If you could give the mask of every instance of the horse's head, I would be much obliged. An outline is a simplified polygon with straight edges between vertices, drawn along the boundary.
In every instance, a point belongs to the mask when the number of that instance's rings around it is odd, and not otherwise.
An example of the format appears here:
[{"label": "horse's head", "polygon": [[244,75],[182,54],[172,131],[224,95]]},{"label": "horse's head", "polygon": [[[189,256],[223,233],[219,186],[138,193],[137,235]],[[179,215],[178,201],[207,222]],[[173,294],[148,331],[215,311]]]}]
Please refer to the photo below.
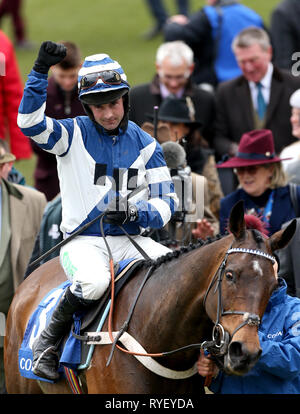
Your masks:
[{"label": "horse's head", "polygon": [[224,370],[229,374],[242,375],[249,371],[259,359],[261,351],[258,335],[258,327],[271,295],[277,284],[277,276],[274,269],[275,259],[273,255],[274,251],[285,247],[293,236],[296,228],[296,220],[292,221],[284,230],[280,230],[269,238],[264,236],[256,230],[246,229],[243,202],[239,202],[232,209],[229,221],[229,229],[232,234],[229,238],[230,244],[225,254],[224,259],[213,279],[208,289],[205,301],[206,310],[211,319],[215,322],[215,328],[213,334],[216,344],[212,353],[223,366]]}]

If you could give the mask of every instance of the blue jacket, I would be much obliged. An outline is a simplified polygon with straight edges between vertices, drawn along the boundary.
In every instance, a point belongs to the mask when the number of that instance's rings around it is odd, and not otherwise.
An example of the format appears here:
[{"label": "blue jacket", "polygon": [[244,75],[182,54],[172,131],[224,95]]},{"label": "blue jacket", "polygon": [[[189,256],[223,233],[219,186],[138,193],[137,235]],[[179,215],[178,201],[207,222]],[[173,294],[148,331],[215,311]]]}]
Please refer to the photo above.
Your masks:
[{"label": "blue jacket", "polygon": [[[270,235],[281,229],[282,224],[296,217],[290,196],[289,185],[274,189],[274,198],[271,217],[270,218],[268,230]],[[253,201],[243,189],[238,189],[222,198],[220,204],[220,231],[223,235],[228,225],[228,221],[232,207],[240,200],[244,200],[245,206],[245,211],[256,207]],[[298,204],[300,205],[300,186],[297,187]]]},{"label": "blue jacket", "polygon": [[231,48],[231,44],[234,38],[239,32],[247,27],[252,26],[263,28],[263,20],[255,11],[239,3],[235,3],[231,4],[226,4],[218,6],[205,6],[203,9],[210,23],[212,30],[212,36],[215,42],[216,54],[214,66],[218,81],[221,82],[234,78],[241,75],[241,71]]},{"label": "blue jacket", "polygon": [[214,393],[227,394],[299,394],[300,390],[300,299],[286,295],[286,283],[282,278],[278,278],[279,287],[275,290],[270,299],[262,319],[262,322],[259,328],[259,338],[262,350],[262,354],[256,365],[245,376],[229,376],[221,372],[218,376],[212,383],[210,388]]}]

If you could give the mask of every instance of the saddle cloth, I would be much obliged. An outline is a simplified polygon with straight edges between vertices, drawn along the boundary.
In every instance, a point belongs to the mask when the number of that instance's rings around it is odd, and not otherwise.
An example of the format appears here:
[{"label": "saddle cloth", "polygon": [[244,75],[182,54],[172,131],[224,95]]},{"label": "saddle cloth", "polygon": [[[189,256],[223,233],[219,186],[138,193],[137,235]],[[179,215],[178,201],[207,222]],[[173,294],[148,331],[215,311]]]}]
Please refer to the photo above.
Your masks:
[{"label": "saddle cloth", "polygon": [[[32,314],[27,325],[22,343],[18,354],[19,370],[21,376],[32,379],[41,380],[48,382],[54,382],[37,376],[32,371],[32,346],[35,340],[50,320],[52,314],[59,300],[71,282],[68,280],[51,290],[42,300],[36,309]],[[85,369],[88,365],[87,358],[91,357],[91,346],[84,345],[83,342],[75,338],[71,331],[63,346],[59,364],[59,372],[64,373],[64,366],[73,369]],[[90,310],[86,314],[82,312],[76,312],[73,316],[73,330],[76,334],[80,334],[88,327],[97,325],[100,331],[101,325],[98,321],[101,314],[108,308],[110,301],[110,289],[108,289],[102,299]],[[120,262],[115,277],[115,296],[119,292],[122,287],[134,272],[145,260],[139,260],[128,259]],[[105,313],[100,320],[105,321],[106,315]],[[84,360],[81,358],[84,353]]]}]

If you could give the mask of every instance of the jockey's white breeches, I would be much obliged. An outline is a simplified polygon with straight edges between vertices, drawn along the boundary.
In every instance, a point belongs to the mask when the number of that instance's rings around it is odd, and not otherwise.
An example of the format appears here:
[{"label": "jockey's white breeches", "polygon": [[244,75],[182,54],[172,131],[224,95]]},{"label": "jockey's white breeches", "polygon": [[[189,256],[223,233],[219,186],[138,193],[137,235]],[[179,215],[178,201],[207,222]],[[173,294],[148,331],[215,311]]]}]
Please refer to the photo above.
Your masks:
[{"label": "jockey's white breeches", "polygon": [[[61,248],[60,255],[60,262],[68,278],[72,283],[70,289],[74,295],[84,299],[93,300],[99,299],[103,295],[109,284],[111,279],[109,264],[109,255],[104,241],[102,237],[90,236],[78,236]],[[127,236],[105,236],[111,250],[114,261],[116,263],[122,260],[131,258],[136,259],[144,259],[141,254],[128,239]],[[156,242],[149,237],[137,236],[130,236],[135,240],[148,255],[151,259],[155,259],[171,251],[170,249]]]}]

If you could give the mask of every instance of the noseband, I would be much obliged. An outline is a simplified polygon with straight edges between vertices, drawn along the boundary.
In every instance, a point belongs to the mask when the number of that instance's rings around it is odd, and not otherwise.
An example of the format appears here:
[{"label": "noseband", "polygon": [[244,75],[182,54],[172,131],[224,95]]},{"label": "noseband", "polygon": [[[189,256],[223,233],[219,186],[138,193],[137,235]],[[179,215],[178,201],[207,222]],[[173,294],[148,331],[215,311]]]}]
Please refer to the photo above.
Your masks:
[{"label": "noseband", "polygon": [[243,315],[243,322],[232,332],[231,339],[237,331],[246,325],[259,327],[260,323],[260,317],[256,314],[245,311],[234,311],[236,310],[223,311],[222,300],[222,289],[221,285],[225,271],[225,268],[229,254],[236,253],[252,254],[253,255],[260,256],[269,260],[274,264],[276,261],[275,257],[257,249],[239,248],[232,248],[232,244],[227,251],[223,260],[212,280],[205,294],[203,301],[204,309],[206,303],[207,297],[214,284],[216,283],[214,294],[218,291],[217,318],[214,324],[212,335],[212,341],[207,341],[207,346],[203,346],[211,353],[219,356],[224,355],[227,351],[230,340],[230,335],[224,328],[220,322],[220,317],[228,315]]}]

